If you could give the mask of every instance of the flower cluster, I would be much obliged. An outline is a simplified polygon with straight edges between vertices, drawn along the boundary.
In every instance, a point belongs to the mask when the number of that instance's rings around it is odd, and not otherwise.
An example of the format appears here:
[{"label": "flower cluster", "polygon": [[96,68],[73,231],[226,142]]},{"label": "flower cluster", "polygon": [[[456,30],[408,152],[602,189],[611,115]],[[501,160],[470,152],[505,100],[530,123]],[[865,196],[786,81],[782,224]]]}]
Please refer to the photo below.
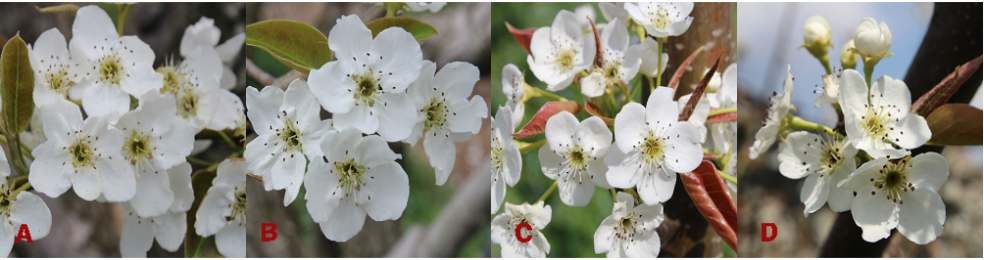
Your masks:
[{"label": "flower cluster", "polygon": [[[723,168],[734,168],[736,121],[707,123],[710,114],[737,113],[737,67],[731,64],[723,73],[716,73],[702,96],[692,96],[699,101],[688,108],[691,93],[675,99],[676,89],[660,85],[668,58],[663,49],[668,37],[679,36],[686,32],[691,22],[692,3],[626,3],[622,6],[603,2],[600,7],[607,20],[606,24],[594,26],[592,6],[579,7],[577,12],[559,11],[549,27],[537,28],[532,34],[526,63],[534,76],[546,85],[544,90],[528,84],[519,66],[508,64],[502,68],[502,89],[507,99],[493,119],[492,150],[492,214],[504,203],[506,211],[494,217],[492,230],[493,242],[500,245],[504,257],[544,257],[551,249],[542,230],[549,223],[551,210],[544,200],[556,189],[564,206],[583,207],[590,202],[597,188],[612,192],[612,214],[600,222],[594,237],[594,252],[612,257],[655,257],[659,252],[660,238],[655,231],[664,218],[662,204],[671,198],[678,174],[690,174],[704,159],[706,148]],[[569,111],[554,112],[543,122],[531,122],[526,126],[542,124],[543,141],[531,141],[529,137],[514,135],[515,127],[523,122],[526,102],[534,98],[544,98],[556,103],[572,103],[556,93],[571,87],[581,90],[589,116],[582,116]],[[512,204],[504,201],[507,187],[515,185],[521,177],[522,165],[521,154],[536,149],[542,174],[555,182],[535,204]],[[649,80],[649,97],[641,103],[634,91],[646,87],[640,83]],[[690,118],[679,120],[683,110],[693,111]]]},{"label": "flower cluster", "polygon": [[[82,200],[121,203],[125,209],[123,231],[119,251],[126,257],[144,256],[155,240],[165,250],[176,251],[185,239],[187,216],[195,198],[191,182],[192,168],[187,159],[195,146],[195,134],[206,129],[217,132],[236,128],[243,124],[243,106],[239,98],[227,89],[232,84],[223,85],[223,69],[239,51],[240,43],[217,45],[219,32],[207,17],[189,28],[180,42],[182,62],[154,68],[155,52],[136,36],[120,36],[110,16],[97,5],[78,8],[73,24],[71,41],[67,41],[58,29],[52,28],[41,34],[30,48],[29,58],[35,75],[33,99],[37,107],[31,132],[23,134],[31,159],[26,183],[15,188],[16,179],[2,181],[0,210],[5,218],[2,237],[13,237],[20,223],[29,224],[34,240],[46,236],[51,223],[51,215],[43,201],[25,190],[29,188],[53,198],[61,196],[70,189]],[[0,174],[8,175],[7,161],[0,163]],[[11,246],[11,239],[1,246],[5,257]],[[246,252],[242,246],[235,250]]]},{"label": "flower cluster", "polygon": [[[403,156],[392,151],[388,142],[403,142],[413,145],[420,141],[434,171],[437,186],[445,184],[453,169],[455,157],[455,144],[477,134],[489,112],[485,100],[471,93],[479,77],[478,67],[464,62],[446,63],[439,71],[436,63],[425,60],[419,44],[412,34],[400,27],[391,27],[374,34],[356,15],[347,15],[338,19],[328,35],[328,44],[336,59],[310,71],[307,79],[296,79],[284,90],[274,85],[260,89],[249,87],[246,94],[247,114],[258,136],[246,145],[246,169],[262,178],[265,190],[285,190],[283,205],[290,205],[304,186],[307,209],[326,237],[334,241],[348,241],[361,230],[366,216],[376,221],[395,220],[402,216],[410,195],[408,176],[398,162]],[[330,114],[330,118],[322,118],[322,109]]]},{"label": "flower cluster", "polygon": [[[829,25],[823,17],[813,16],[806,21],[803,46],[825,66],[824,90],[818,98],[818,104],[829,104],[837,110],[843,128],[836,129],[805,120],[794,115],[796,108],[790,101],[794,83],[792,72],[787,72],[782,93],[773,94],[766,122],[758,131],[749,156],[754,159],[768,150],[777,139],[781,140],[778,156],[780,174],[792,179],[806,178],[800,194],[806,216],[827,204],[834,211],[841,212],[850,210],[855,222],[863,230],[862,239],[872,242],[889,237],[893,228],[916,244],[926,244],[936,239],[941,234],[945,218],[945,208],[938,191],[949,175],[949,168],[946,159],[938,153],[930,152],[914,155],[910,151],[926,144],[932,134],[924,117],[912,111],[912,98],[906,83],[885,75],[871,81],[873,68],[880,60],[890,55],[891,33],[886,24],[867,18],[858,27],[852,39],[846,43],[840,58],[844,70],[835,73],[828,61],[827,49],[832,48]],[[858,58],[863,60],[864,74],[854,69]]]}]

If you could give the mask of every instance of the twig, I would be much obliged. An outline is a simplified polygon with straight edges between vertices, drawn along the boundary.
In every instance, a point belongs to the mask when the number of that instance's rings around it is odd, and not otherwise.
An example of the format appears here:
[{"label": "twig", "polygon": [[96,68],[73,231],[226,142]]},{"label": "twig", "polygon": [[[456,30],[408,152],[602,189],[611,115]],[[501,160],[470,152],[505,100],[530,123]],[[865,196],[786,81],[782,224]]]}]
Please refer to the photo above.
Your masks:
[{"label": "twig", "polygon": [[247,57],[246,62],[246,72],[249,76],[265,86],[272,85],[275,81],[277,79],[259,67],[249,59]]}]

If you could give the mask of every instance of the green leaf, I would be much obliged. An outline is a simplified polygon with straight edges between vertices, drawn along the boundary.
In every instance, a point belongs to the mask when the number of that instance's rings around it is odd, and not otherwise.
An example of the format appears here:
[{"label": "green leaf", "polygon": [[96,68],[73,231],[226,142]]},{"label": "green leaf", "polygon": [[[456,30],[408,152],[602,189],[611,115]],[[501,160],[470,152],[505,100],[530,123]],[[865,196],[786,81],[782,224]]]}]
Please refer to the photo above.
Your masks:
[{"label": "green leaf", "polygon": [[0,55],[0,71],[2,71],[2,76],[0,76],[0,89],[2,89],[3,120],[4,128],[8,131],[7,135],[14,136],[28,127],[33,111],[34,104],[32,95],[34,84],[34,74],[30,63],[27,44],[24,41],[18,34],[6,42]]},{"label": "green leaf", "polygon": [[61,4],[59,5],[55,5],[43,7],[37,6],[36,7],[37,10],[42,13],[69,13],[74,14],[80,7],[75,4]]},{"label": "green leaf", "polygon": [[929,127],[932,133],[932,137],[930,143],[938,145],[982,145],[982,110],[966,104],[950,103],[952,104],[945,104],[932,111],[926,119]]},{"label": "green leaf", "polygon": [[301,22],[289,20],[267,20],[247,25],[246,30],[246,44],[259,48],[269,53],[282,63],[293,69],[306,74],[311,70],[319,68],[330,60],[332,56],[326,36],[318,30],[310,25]]},{"label": "green leaf", "polygon": [[431,25],[427,23],[411,17],[403,16],[399,16],[397,17],[385,17],[373,20],[368,23],[367,26],[372,32],[374,36],[386,29],[392,27],[398,27],[402,28],[413,35],[417,41],[424,41],[438,34],[436,29]]}]

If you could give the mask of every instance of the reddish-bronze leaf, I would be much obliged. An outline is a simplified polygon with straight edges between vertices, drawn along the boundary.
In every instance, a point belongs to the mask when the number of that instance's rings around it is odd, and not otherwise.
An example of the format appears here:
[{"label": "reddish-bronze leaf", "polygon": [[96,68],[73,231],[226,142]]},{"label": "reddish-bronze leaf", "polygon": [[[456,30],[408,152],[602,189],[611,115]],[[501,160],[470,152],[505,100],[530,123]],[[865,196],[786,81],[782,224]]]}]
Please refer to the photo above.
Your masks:
[{"label": "reddish-bronze leaf", "polygon": [[723,113],[711,116],[708,117],[706,121],[707,124],[718,123],[733,122],[737,122],[737,116],[738,116],[737,112],[726,112],[728,113]]},{"label": "reddish-bronze leaf", "polygon": [[669,82],[667,86],[675,90],[676,90],[679,84],[680,79],[686,70],[690,67],[692,63],[698,55],[698,54],[702,52],[705,47],[701,46],[694,50],[677,68]]},{"label": "reddish-bronze leaf", "polygon": [[982,56],[978,57],[963,64],[954,69],[954,71],[942,80],[928,92],[919,97],[913,104],[910,110],[924,117],[928,115],[938,107],[942,105],[973,75],[979,70],[982,64]]},{"label": "reddish-bronze leaf", "polygon": [[593,38],[595,42],[596,52],[594,61],[597,67],[604,67],[604,56],[603,45],[602,47],[599,31],[597,30],[595,22],[592,19],[588,18],[591,29],[593,34]]},{"label": "reddish-bronze leaf", "polygon": [[681,180],[687,193],[700,213],[720,237],[732,248],[737,248],[737,237],[736,232],[737,220],[736,205],[727,190],[723,182],[717,174],[716,170],[712,162],[705,160],[694,171],[688,174],[680,174]]},{"label": "reddish-bronze leaf", "polygon": [[537,28],[532,28],[520,29],[513,27],[510,23],[506,22],[507,29],[513,36],[521,46],[529,54],[531,53],[530,48],[530,43],[534,32]]},{"label": "reddish-bronze leaf", "polygon": [[939,145],[982,145],[982,110],[967,104],[962,104],[952,103],[950,104],[945,104],[932,111],[926,119],[929,127],[932,133],[932,139],[928,142]]},{"label": "reddish-bronze leaf", "polygon": [[547,120],[553,115],[562,111],[567,111],[572,113],[576,113],[578,109],[578,104],[573,101],[553,101],[549,102],[546,102],[536,113],[525,126],[523,126],[520,130],[513,134],[516,139],[523,139],[537,135],[544,132]]},{"label": "reddish-bronze leaf", "polygon": [[695,108],[699,102],[700,98],[702,98],[707,85],[710,81],[716,71],[719,64],[721,60],[720,58],[716,58],[713,64],[705,74],[703,78],[699,83],[697,87],[691,94],[690,98],[683,109],[680,113],[678,120],[681,121],[686,121],[689,119]]},{"label": "reddish-bronze leaf", "polygon": [[613,118],[607,116],[602,113],[597,107],[597,106],[589,102],[584,102],[583,106],[586,112],[594,116],[596,116],[602,119],[607,125],[611,127],[615,124]]}]

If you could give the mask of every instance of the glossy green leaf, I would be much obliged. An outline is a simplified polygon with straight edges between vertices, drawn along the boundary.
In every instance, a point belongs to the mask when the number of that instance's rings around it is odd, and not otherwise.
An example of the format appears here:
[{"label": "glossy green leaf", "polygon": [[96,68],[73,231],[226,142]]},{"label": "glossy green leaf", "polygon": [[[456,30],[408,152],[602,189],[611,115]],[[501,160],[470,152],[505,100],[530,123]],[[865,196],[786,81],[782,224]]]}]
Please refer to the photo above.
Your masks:
[{"label": "glossy green leaf", "polygon": [[398,27],[402,28],[413,35],[417,41],[424,41],[438,34],[436,29],[431,25],[427,23],[411,17],[403,16],[398,16],[396,17],[384,17],[369,22],[367,26],[372,32],[374,36],[386,29],[392,27]]},{"label": "glossy green leaf", "polygon": [[926,119],[929,127],[932,133],[932,137],[930,143],[938,145],[982,145],[982,110],[967,104],[960,104],[952,103],[940,106],[931,112]]},{"label": "glossy green leaf", "polygon": [[34,104],[32,96],[34,84],[34,73],[31,67],[29,56],[29,51],[27,45],[21,37],[17,35],[6,42],[0,56],[0,71],[2,71],[2,76],[0,76],[0,86],[3,103],[3,124],[9,135],[23,131],[28,127],[33,111]]},{"label": "glossy green leaf", "polygon": [[305,74],[312,70],[320,67],[331,59],[332,55],[328,45],[327,37],[318,30],[310,25],[301,22],[289,20],[267,20],[251,24],[246,27],[246,45],[257,47],[269,53],[278,60],[289,67]]}]

